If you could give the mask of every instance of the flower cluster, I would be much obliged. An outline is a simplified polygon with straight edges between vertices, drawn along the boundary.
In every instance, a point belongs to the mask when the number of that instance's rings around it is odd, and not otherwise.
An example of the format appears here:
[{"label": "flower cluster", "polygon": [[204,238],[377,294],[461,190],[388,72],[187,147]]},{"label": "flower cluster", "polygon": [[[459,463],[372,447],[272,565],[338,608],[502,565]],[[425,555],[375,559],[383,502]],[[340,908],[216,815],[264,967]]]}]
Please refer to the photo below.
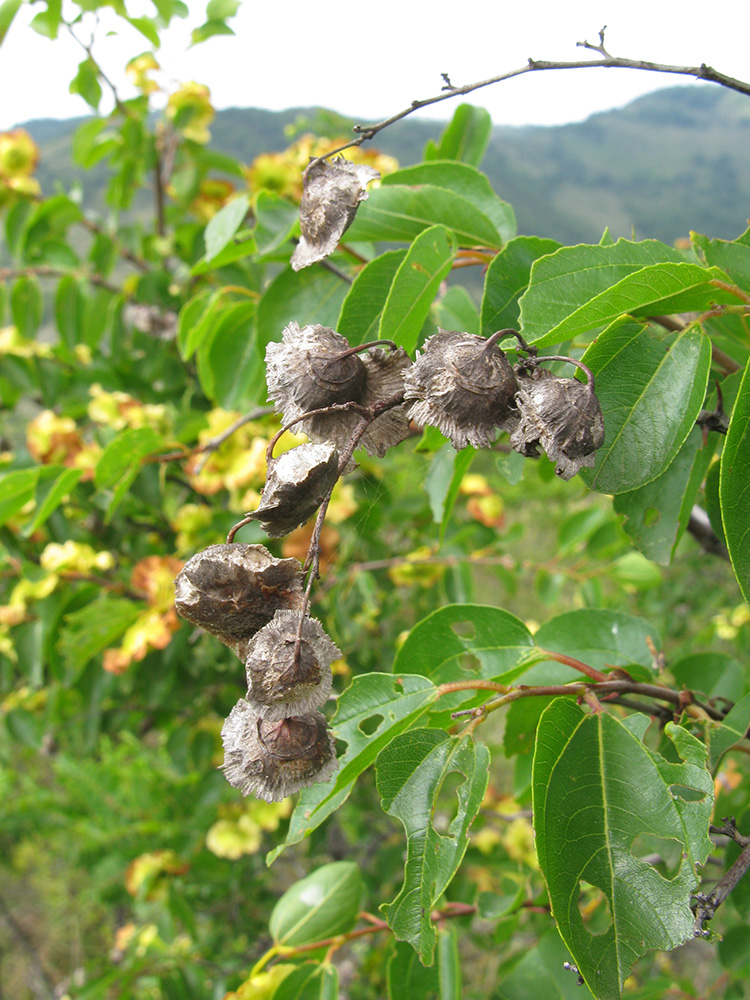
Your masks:
[{"label": "flower cluster", "polygon": [[331,663],[342,655],[316,620],[307,616],[300,566],[296,560],[274,558],[263,546],[236,543],[211,546],[188,561],[175,580],[176,609],[181,616],[217,637],[245,662],[248,692],[236,703],[221,732],[225,751],[223,770],[228,780],[245,795],[252,794],[272,803],[314,782],[329,780],[336,768],[335,746],[324,716],[317,710],[327,700],[332,684]]}]

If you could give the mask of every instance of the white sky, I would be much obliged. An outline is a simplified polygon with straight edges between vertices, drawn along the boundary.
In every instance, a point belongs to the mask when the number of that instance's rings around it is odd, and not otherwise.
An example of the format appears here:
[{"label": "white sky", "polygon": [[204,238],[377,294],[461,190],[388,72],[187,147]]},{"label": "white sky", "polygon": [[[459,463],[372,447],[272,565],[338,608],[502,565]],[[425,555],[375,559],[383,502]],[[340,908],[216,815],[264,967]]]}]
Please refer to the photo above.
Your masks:
[{"label": "white sky", "polygon": [[[747,53],[750,24],[749,0],[724,0],[714,8],[701,0],[498,0],[429,0],[380,0],[366,4],[351,0],[244,0],[233,24],[237,37],[217,37],[189,50],[189,31],[203,21],[204,4],[189,0],[191,19],[175,23],[157,56],[166,74],[175,81],[197,80],[210,86],[215,107],[250,106],[275,109],[318,104],[364,120],[379,120],[407,106],[413,99],[429,97],[441,91],[441,72],[448,72],[455,86],[475,81],[524,65],[527,58],[569,60],[586,56],[574,43],[584,39],[596,42],[598,29],[607,24],[606,46],[613,55],[685,65],[705,63],[743,80],[750,77]],[[496,124],[555,124],[580,120],[594,112],[616,107],[657,88],[687,82],[689,78],[633,71],[599,69],[531,74],[478,92],[468,99],[489,109]],[[88,113],[88,106],[66,89],[84,52],[65,34],[54,42],[39,36],[27,26],[39,6],[22,8],[0,50],[0,129],[37,117],[65,118]],[[129,57],[149,49],[149,42],[128,25],[118,37],[106,37],[108,23],[104,18],[93,49],[97,59],[125,96],[130,96],[123,69]],[[131,15],[154,12],[149,0],[127,0]],[[457,102],[451,100],[427,112],[432,118],[448,118]]]}]

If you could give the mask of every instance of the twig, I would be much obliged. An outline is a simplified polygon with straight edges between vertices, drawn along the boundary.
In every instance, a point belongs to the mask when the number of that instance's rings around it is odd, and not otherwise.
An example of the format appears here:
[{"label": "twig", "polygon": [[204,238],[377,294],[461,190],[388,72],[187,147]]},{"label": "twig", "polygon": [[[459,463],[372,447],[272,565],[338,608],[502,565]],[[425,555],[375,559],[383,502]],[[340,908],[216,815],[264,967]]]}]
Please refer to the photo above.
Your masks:
[{"label": "twig", "polygon": [[119,294],[121,289],[108,281],[100,275],[80,269],[66,269],[53,267],[49,265],[36,265],[23,268],[0,268],[0,282],[17,278],[34,276],[43,278],[48,277],[65,277],[70,276],[86,280],[115,294]]},{"label": "twig", "polygon": [[146,272],[151,271],[151,264],[144,258],[135,253],[118,240],[116,236],[108,232],[98,223],[84,216],[77,220],[78,223],[91,233],[95,235],[102,235],[111,241],[119,256],[131,263],[141,271]]},{"label": "twig", "polygon": [[114,84],[104,72],[93,54],[93,33],[91,41],[88,44],[82,41],[75,32],[71,24],[63,22],[65,27],[70,35],[74,40],[86,53],[96,72],[109,89],[112,95],[116,108],[123,116],[131,118],[135,117],[135,113],[123,103]]},{"label": "twig", "polygon": [[[596,68],[624,68],[645,71],[689,76],[716,83],[750,97],[750,84],[733,78],[714,69],[704,63],[699,66],[681,66],[612,56],[604,47],[604,32],[601,31],[599,46],[585,41],[577,45],[602,55],[601,59],[562,61],[542,61],[529,58],[524,66],[489,78],[459,87],[442,87],[440,94],[421,100],[414,100],[408,107],[381,121],[367,126],[355,125],[353,131],[358,133],[358,137],[311,161],[310,165],[370,140],[382,130],[423,108],[529,73],[553,70],[566,70]],[[447,75],[443,73],[442,77],[447,83]]]},{"label": "twig", "polygon": [[705,923],[713,918],[717,910],[737,884],[750,868],[750,837],[746,837],[738,832],[734,818],[726,817],[723,827],[710,826],[710,832],[727,836],[742,847],[741,853],[729,869],[708,894],[695,893],[691,907],[695,915],[694,936],[705,938],[711,937],[711,932],[705,928]]},{"label": "twig", "polygon": [[206,460],[197,466],[194,474],[198,474],[202,469],[210,456],[216,450],[243,425],[274,413],[274,407],[259,407],[235,421],[230,427],[203,444],[164,454],[144,456],[143,463],[162,463],[183,460],[197,454],[208,453]]}]

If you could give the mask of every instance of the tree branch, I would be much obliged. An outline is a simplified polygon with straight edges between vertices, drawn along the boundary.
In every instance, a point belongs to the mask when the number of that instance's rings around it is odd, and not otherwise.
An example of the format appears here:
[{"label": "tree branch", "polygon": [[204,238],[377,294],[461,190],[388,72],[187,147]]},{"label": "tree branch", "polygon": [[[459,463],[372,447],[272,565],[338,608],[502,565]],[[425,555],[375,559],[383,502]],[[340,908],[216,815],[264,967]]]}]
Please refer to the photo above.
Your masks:
[{"label": "tree branch", "polygon": [[528,59],[526,65],[483,80],[458,87],[450,84],[448,74],[442,74],[445,85],[439,94],[425,99],[415,100],[406,108],[379,122],[367,126],[355,125],[353,131],[358,133],[358,137],[322,156],[311,161],[311,165],[354,146],[360,146],[386,128],[419,110],[458,96],[463,96],[483,88],[530,73],[557,70],[575,70],[593,68],[623,68],[651,72],[688,76],[715,83],[750,97],[750,84],[731,77],[703,63],[699,66],[682,66],[613,56],[604,49],[604,29],[599,33],[600,43],[596,45],[586,41],[577,43],[581,47],[601,54],[602,58],[565,61],[551,61]]}]

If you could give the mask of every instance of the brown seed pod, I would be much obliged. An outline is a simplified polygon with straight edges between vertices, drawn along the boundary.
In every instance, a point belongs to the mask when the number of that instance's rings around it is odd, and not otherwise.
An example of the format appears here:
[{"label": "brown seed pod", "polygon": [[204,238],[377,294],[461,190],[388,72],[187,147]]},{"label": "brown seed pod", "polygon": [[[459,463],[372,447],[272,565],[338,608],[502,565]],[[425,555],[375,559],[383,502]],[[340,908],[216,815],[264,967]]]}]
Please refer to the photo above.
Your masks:
[{"label": "brown seed pod", "polygon": [[342,235],[354,219],[359,203],[368,197],[366,186],[372,180],[379,179],[380,173],[372,167],[353,163],[341,157],[330,161],[322,160],[310,164],[304,175],[304,187],[300,209],[301,239],[291,258],[291,267],[297,271],[329,256],[335,249]]},{"label": "brown seed pod", "polygon": [[467,446],[488,447],[494,440],[498,427],[510,431],[518,421],[513,399],[518,388],[513,371],[505,355],[498,347],[481,337],[467,333],[440,331],[425,342],[423,350],[405,377],[405,397],[417,400],[408,411],[408,416],[420,427],[426,425],[435,426],[450,439],[457,451]]},{"label": "brown seed pod", "polygon": [[326,719],[321,713],[306,714],[271,722],[259,718],[245,699],[239,699],[221,729],[225,754],[222,769],[228,781],[246,796],[251,794],[268,802],[278,801],[299,790],[315,783],[330,780],[338,765],[335,755],[335,743],[328,731]]},{"label": "brown seed pod", "polygon": [[[403,349],[387,352],[379,348],[352,355],[347,339],[332,330],[318,325],[301,328],[293,321],[284,329],[282,343],[269,343],[266,352],[268,394],[287,425],[312,410],[348,402],[367,408],[399,394],[404,388],[404,372],[412,364]],[[298,422],[294,429],[304,432],[313,442],[333,444],[341,453],[362,421],[362,415],[353,409],[316,414]],[[383,456],[387,449],[408,437],[408,422],[402,405],[386,411],[375,420],[362,437],[361,444],[371,454]]]},{"label": "brown seed pod", "polygon": [[601,409],[593,388],[593,376],[587,385],[574,379],[560,378],[548,372],[545,376],[540,376],[541,369],[537,369],[530,378],[519,377],[519,389],[516,399],[520,415],[520,422],[510,439],[511,447],[527,456],[537,454],[537,445],[541,445],[551,461],[556,462],[556,474],[565,481],[569,480],[583,467],[594,467],[595,453],[604,442],[604,427]]},{"label": "brown seed pod", "polygon": [[296,559],[276,559],[264,546],[235,543],[213,545],[192,557],[175,578],[175,608],[182,617],[217,637],[244,661],[247,654],[247,644],[254,634],[269,622],[279,608],[301,610],[304,606],[301,569]]},{"label": "brown seed pod", "polygon": [[320,707],[327,700],[332,684],[330,664],[342,655],[316,619],[305,617],[303,621],[298,656],[295,660],[295,649],[300,621],[299,612],[282,610],[276,612],[273,620],[256,634],[250,644],[246,664],[248,684],[247,701],[259,717],[271,721],[295,715],[302,715]]},{"label": "brown seed pod", "polygon": [[339,475],[339,454],[331,444],[307,444],[297,446],[269,462],[266,482],[263,489],[261,502],[251,516],[258,521],[265,532],[271,537],[281,537],[307,521],[331,491]]}]

